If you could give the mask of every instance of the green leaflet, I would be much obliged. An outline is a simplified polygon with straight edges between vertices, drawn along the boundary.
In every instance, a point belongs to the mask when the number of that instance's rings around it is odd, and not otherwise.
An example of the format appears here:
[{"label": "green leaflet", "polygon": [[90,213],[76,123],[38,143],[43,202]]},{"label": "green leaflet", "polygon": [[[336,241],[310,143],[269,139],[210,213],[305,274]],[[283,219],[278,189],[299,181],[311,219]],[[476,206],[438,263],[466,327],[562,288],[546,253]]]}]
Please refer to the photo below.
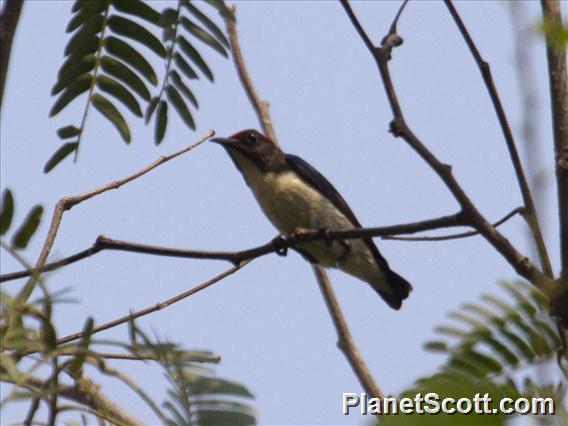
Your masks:
[{"label": "green leaflet", "polygon": [[144,27],[133,21],[123,17],[114,15],[107,20],[110,29],[116,33],[137,41],[141,43],[150,49],[162,58],[166,58],[166,49],[160,40]]},{"label": "green leaflet", "polygon": [[81,76],[71,83],[59,97],[55,103],[50,111],[49,116],[52,117],[58,113],[64,108],[72,101],[90,88],[92,80],[92,76],[89,72]]},{"label": "green leaflet", "polygon": [[147,4],[139,0],[113,0],[112,3],[113,7],[117,10],[124,13],[136,16],[153,24],[159,26],[160,17],[160,13]]},{"label": "green leaflet", "polygon": [[229,42],[222,31],[221,31],[217,25],[188,0],[183,0],[182,3],[184,7],[209,30],[212,35],[216,37],[219,42],[224,45],[226,49],[230,48]]},{"label": "green leaflet", "polygon": [[78,147],[78,142],[69,142],[62,145],[50,158],[45,165],[43,171],[44,173],[48,173],[54,168],[62,161],[72,153],[76,151]]},{"label": "green leaflet", "polygon": [[190,79],[196,79],[200,78],[198,76],[191,66],[185,60],[179,53],[175,53],[173,57],[174,62],[177,67]]},{"label": "green leaflet", "polygon": [[89,54],[81,58],[71,57],[62,65],[58,73],[58,80],[52,89],[51,95],[57,94],[67,87],[74,80],[81,75],[86,73],[90,73],[95,67],[96,59],[94,54]]},{"label": "green leaflet", "polygon": [[78,52],[82,52],[96,34],[100,33],[103,27],[104,18],[100,15],[95,15],[91,20],[79,29],[67,44],[64,52],[65,56],[71,55],[74,56],[79,56]]},{"label": "green leaflet", "polygon": [[78,28],[92,18],[96,14],[100,14],[108,8],[108,3],[105,1],[89,1],[83,3],[80,8],[69,22],[66,28],[66,32],[69,33],[73,31]]},{"label": "green leaflet", "polygon": [[113,96],[124,104],[132,113],[138,117],[142,117],[142,112],[139,103],[129,91],[127,88],[117,81],[105,75],[99,75],[96,79],[97,86],[103,91]]},{"label": "green leaflet", "polygon": [[150,101],[150,94],[144,82],[127,66],[113,57],[104,55],[100,60],[100,66],[105,72],[117,78],[126,84],[146,101]]},{"label": "green leaflet", "polygon": [[12,193],[8,188],[3,191],[2,205],[2,209],[0,213],[0,235],[4,235],[10,227],[13,218],[14,208],[14,199]]},{"label": "green leaflet", "polygon": [[181,50],[202,72],[212,83],[214,80],[214,76],[210,69],[197,50],[182,36],[177,36],[177,42]]},{"label": "green leaflet", "polygon": [[111,54],[123,60],[137,70],[154,86],[157,84],[157,77],[152,67],[144,57],[128,44],[121,40],[113,36],[105,37],[104,43],[106,50]]},{"label": "green leaflet", "polygon": [[80,134],[81,130],[75,126],[71,125],[58,129],[57,133],[59,138],[62,139],[67,139],[76,136]]},{"label": "green leaflet", "polygon": [[194,36],[212,48],[225,57],[229,56],[225,48],[217,39],[185,17],[182,17],[180,22],[185,29]]},{"label": "green leaflet", "polygon": [[160,101],[158,105],[156,122],[155,129],[155,141],[156,145],[160,144],[164,138],[167,125],[168,117],[167,112],[168,114],[168,104],[164,101]]},{"label": "green leaflet", "polygon": [[26,248],[31,238],[34,234],[39,226],[43,212],[43,207],[40,205],[36,205],[28,214],[26,218],[21,226],[16,233],[13,238],[12,243],[16,248],[21,249]]},{"label": "green leaflet", "polygon": [[91,102],[95,108],[113,124],[119,132],[122,138],[126,143],[130,143],[131,139],[130,131],[126,122],[124,118],[112,103],[106,98],[99,94],[94,94],[91,99]]},{"label": "green leaflet", "polygon": [[166,91],[168,99],[172,104],[175,108],[178,113],[187,126],[194,130],[195,130],[195,123],[191,114],[187,106],[183,100],[177,89],[173,85],[168,85]]},{"label": "green leaflet", "polygon": [[169,75],[172,81],[178,90],[182,92],[182,93],[192,104],[196,109],[199,107],[198,102],[192,92],[189,88],[183,81],[179,74],[175,70],[171,70]]}]

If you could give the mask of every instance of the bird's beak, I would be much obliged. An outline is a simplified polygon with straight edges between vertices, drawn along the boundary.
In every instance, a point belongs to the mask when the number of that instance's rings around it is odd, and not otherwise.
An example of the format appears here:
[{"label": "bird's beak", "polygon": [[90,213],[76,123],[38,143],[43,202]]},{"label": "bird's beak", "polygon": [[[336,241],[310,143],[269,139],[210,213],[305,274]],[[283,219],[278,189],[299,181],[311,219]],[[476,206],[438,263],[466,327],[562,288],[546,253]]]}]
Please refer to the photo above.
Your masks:
[{"label": "bird's beak", "polygon": [[217,143],[221,145],[228,146],[233,145],[239,142],[237,139],[227,138],[214,138],[209,140],[212,142]]}]

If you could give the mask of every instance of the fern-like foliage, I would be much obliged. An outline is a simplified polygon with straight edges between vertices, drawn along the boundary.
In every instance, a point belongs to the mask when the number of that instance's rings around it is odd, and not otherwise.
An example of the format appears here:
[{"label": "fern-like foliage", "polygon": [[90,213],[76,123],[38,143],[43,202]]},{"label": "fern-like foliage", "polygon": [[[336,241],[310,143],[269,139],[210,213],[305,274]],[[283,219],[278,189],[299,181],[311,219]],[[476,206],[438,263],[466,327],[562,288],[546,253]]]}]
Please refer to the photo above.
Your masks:
[{"label": "fern-like foliage", "polygon": [[[198,77],[190,64],[199,69],[209,80],[213,81],[213,73],[192,42],[196,40],[227,57],[229,46],[224,34],[211,19],[189,0],[179,0],[177,10],[167,8],[160,12],[142,0],[77,0],[72,7],[72,17],[68,24],[66,31],[72,34],[64,52],[66,58],[60,69],[52,92],[57,98],[50,112],[50,116],[55,116],[81,95],[87,94],[83,115],[78,125],[68,125],[59,129],[57,134],[64,143],[52,156],[45,165],[44,172],[48,172],[71,154],[77,155],[89,111],[93,107],[114,126],[125,143],[131,143],[131,131],[121,109],[127,109],[134,117],[142,118],[145,109],[147,123],[158,106],[156,125],[156,143],[162,142],[166,130],[168,104],[172,105],[188,127],[195,129],[195,122],[190,112],[187,101],[197,108],[197,100],[172,63],[190,78]],[[158,60],[164,60],[166,71],[161,85],[152,63]],[[224,16],[229,16],[229,12],[223,1],[209,3]],[[160,87],[158,94],[152,98],[149,87]],[[164,42],[154,34],[163,33]]]},{"label": "fern-like foliage", "polygon": [[[11,245],[16,249],[25,249],[32,237],[37,231],[43,215],[43,206],[37,204],[29,211],[23,222],[13,235]],[[15,210],[14,196],[10,190],[6,188],[3,192],[2,201],[0,208],[0,236],[4,236],[9,231],[12,224]]]},{"label": "fern-like foliage", "polygon": [[[437,393],[441,398],[451,397],[456,400],[463,397],[472,398],[477,394],[482,396],[487,393],[492,399],[493,408],[497,407],[497,401],[503,398],[551,398],[555,401],[556,416],[537,416],[538,421],[547,424],[565,424],[568,418],[564,404],[567,381],[554,361],[560,346],[560,339],[549,313],[549,302],[545,296],[529,284],[524,282],[504,283],[500,284],[510,296],[509,300],[491,295],[482,295],[480,303],[465,303],[460,309],[449,313],[451,323],[435,328],[440,338],[426,343],[425,349],[447,354],[447,360],[434,375],[421,378],[400,396],[414,398],[415,394]],[[496,412],[492,414],[463,415],[453,414],[399,416],[385,416],[381,418],[380,424],[465,424],[469,425],[486,424],[504,424],[512,416]],[[538,374],[543,369],[554,372],[549,381],[543,381]]]}]

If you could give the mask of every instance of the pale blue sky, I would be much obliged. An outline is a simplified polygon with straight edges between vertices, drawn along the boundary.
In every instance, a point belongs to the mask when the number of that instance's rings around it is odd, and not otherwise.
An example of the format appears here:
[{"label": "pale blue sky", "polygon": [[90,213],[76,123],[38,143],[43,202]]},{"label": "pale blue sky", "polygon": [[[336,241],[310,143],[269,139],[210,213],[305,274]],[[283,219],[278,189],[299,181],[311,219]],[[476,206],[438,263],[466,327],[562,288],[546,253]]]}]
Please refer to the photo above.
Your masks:
[{"label": "pale blue sky", "polygon": [[[270,102],[273,121],[282,149],[304,157],[330,179],[347,200],[363,225],[378,226],[408,222],[454,213],[458,206],[441,182],[404,142],[387,133],[391,116],[375,64],[337,2],[237,2],[240,38],[247,64],[259,94]],[[365,420],[341,415],[341,393],[362,390],[336,345],[336,335],[309,265],[293,252],[288,257],[266,256],[211,288],[165,310],[140,319],[139,325],[192,348],[209,349],[223,356],[218,375],[245,383],[254,394],[261,424],[360,424]],[[198,130],[193,134],[172,112],[165,141],[157,148],[153,143],[153,130],[129,117],[134,142],[127,148],[107,121],[91,114],[77,165],[67,160],[48,175],[41,173],[44,163],[59,145],[55,132],[60,126],[78,122],[84,103],[83,97],[54,119],[46,118],[53,101],[49,94],[62,59],[71,2],[34,1],[26,3],[15,42],[2,115],[1,184],[15,191],[18,223],[33,204],[43,203],[50,218],[53,206],[62,196],[80,193],[131,173],[159,157],[192,143],[210,128],[223,136],[258,124],[238,81],[231,61],[214,54],[206,55],[217,79],[214,86],[204,81],[192,85],[202,106],[195,115]],[[397,27],[405,43],[396,49],[390,67],[410,127],[441,160],[452,165],[455,176],[488,219],[495,220],[522,203],[504,142],[480,75],[443,3],[410,2]],[[182,248],[230,250],[247,248],[270,240],[276,234],[222,148],[208,143],[167,164],[131,184],[81,204],[65,215],[52,257],[63,257],[89,246],[99,234],[126,240]],[[482,238],[437,243],[376,242],[392,267],[414,285],[414,291],[398,313],[389,309],[367,284],[340,272],[330,271],[333,285],[359,348],[383,391],[396,394],[420,375],[432,372],[443,358],[423,352],[422,346],[449,310],[486,292],[498,292],[496,281],[516,278],[514,271]],[[47,276],[53,292],[70,286],[79,304],[60,305],[55,313],[61,336],[80,329],[89,314],[101,323],[165,299],[198,284],[231,266],[222,262],[174,259],[106,252]],[[521,106],[514,64],[514,46],[508,4],[499,2],[469,2],[456,5],[485,59],[489,61],[515,136],[519,136]],[[558,267],[557,218],[552,172],[552,148],[543,42],[536,37],[528,47],[535,62],[535,86],[539,94],[538,134],[549,185],[542,220],[556,271]],[[353,8],[373,40],[378,43],[387,30],[400,2],[353,2]],[[142,364],[116,363],[157,398],[162,398],[164,382],[159,371]],[[149,423],[156,420],[142,402],[109,379],[102,378],[105,391]],[[500,229],[526,253],[525,226],[518,217]],[[25,255],[35,260],[47,230],[45,220]],[[14,405],[3,414],[4,420],[23,419],[22,406]],[[532,24],[538,20],[539,2],[524,2]],[[126,326],[101,334],[101,338],[126,338]],[[2,272],[20,269],[9,257],[2,254]]]}]

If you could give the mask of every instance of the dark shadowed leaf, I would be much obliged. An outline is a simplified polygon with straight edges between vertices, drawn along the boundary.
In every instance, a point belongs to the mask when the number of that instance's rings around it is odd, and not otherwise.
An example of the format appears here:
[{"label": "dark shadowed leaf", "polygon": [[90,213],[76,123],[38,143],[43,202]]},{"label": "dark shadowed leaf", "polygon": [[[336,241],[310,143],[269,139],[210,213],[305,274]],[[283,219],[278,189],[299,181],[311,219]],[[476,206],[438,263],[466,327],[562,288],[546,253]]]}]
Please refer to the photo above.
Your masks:
[{"label": "dark shadowed leaf", "polygon": [[92,76],[89,72],[81,76],[68,86],[65,90],[59,97],[55,103],[50,111],[49,116],[52,117],[58,113],[64,108],[72,101],[90,88],[92,80]]},{"label": "dark shadowed leaf", "polygon": [[75,152],[78,146],[78,142],[70,142],[66,143],[59,148],[46,163],[43,170],[44,174],[49,172],[68,156],[72,153]]},{"label": "dark shadowed leaf", "polygon": [[145,28],[134,21],[116,15],[110,17],[108,20],[108,24],[112,31],[123,36],[128,37],[141,43],[153,51],[162,58],[165,58],[166,54],[166,50],[161,41]]},{"label": "dark shadowed leaf", "polygon": [[187,126],[194,130],[195,130],[195,123],[187,106],[183,100],[177,89],[173,85],[168,85],[167,90],[167,95],[168,99],[172,104],[175,108],[178,113]]},{"label": "dark shadowed leaf", "polygon": [[80,134],[81,130],[75,126],[71,125],[60,128],[60,129],[57,130],[57,134],[59,138],[63,139],[67,139],[76,136]]},{"label": "dark shadowed leaf", "polygon": [[155,128],[155,142],[157,145],[161,143],[164,137],[167,126],[168,116],[168,104],[164,101],[160,101],[158,106],[157,113]]},{"label": "dark shadowed leaf", "polygon": [[181,17],[181,22],[182,26],[190,33],[203,42],[218,52],[222,55],[226,57],[228,56],[227,52],[224,46],[214,37],[197,25],[185,17]]},{"label": "dark shadowed leaf", "polygon": [[80,374],[87,357],[87,353],[89,349],[91,342],[91,338],[94,325],[94,321],[92,317],[88,317],[83,328],[83,335],[77,349],[78,349],[77,353],[74,355],[70,363],[69,368],[73,375],[75,376]]},{"label": "dark shadowed leaf", "polygon": [[91,101],[95,108],[113,124],[119,132],[122,138],[126,143],[130,143],[131,139],[130,132],[127,124],[124,118],[112,103],[107,99],[99,94],[94,94],[91,99]]},{"label": "dark shadowed leaf", "polygon": [[0,213],[0,235],[4,235],[8,230],[11,224],[13,218],[14,208],[14,201],[12,193],[9,189],[5,189],[3,192],[1,212]]},{"label": "dark shadowed leaf", "polygon": [[99,75],[96,79],[97,86],[103,91],[113,96],[124,104],[132,113],[138,117],[142,117],[142,112],[139,103],[129,91],[127,88],[117,81],[105,75]]},{"label": "dark shadowed leaf", "polygon": [[124,13],[136,16],[151,23],[155,25],[159,25],[160,13],[147,4],[139,0],[113,0],[112,4],[115,9]]},{"label": "dark shadowed leaf", "polygon": [[81,51],[84,47],[85,44],[89,43],[90,40],[102,30],[104,20],[103,16],[99,15],[94,15],[89,21],[79,29],[67,44],[64,52],[65,56],[72,55],[77,57],[77,51]]},{"label": "dark shadowed leaf", "polygon": [[190,79],[196,79],[200,78],[198,76],[191,66],[185,60],[179,53],[175,53],[173,57],[175,65]]},{"label": "dark shadowed leaf", "polygon": [[101,68],[106,72],[122,81],[126,84],[146,101],[150,101],[150,94],[144,82],[127,66],[113,57],[107,56],[103,56],[100,60]]},{"label": "dark shadowed leaf", "polygon": [[216,37],[218,41],[222,44],[228,49],[230,48],[230,44],[224,34],[214,22],[212,21],[203,13],[192,3],[188,0],[183,0],[183,4],[190,12],[193,16],[197,19],[208,29],[210,33]]},{"label": "dark shadowed leaf", "polygon": [[62,65],[58,73],[58,80],[52,89],[51,94],[52,96],[60,92],[79,76],[86,73],[90,73],[94,69],[95,63],[95,54],[89,54],[81,58],[71,57]]},{"label": "dark shadowed leaf", "polygon": [[197,109],[199,105],[198,104],[197,100],[187,85],[186,86],[179,74],[173,69],[170,73],[170,77],[172,81],[179,91],[191,102],[193,106]]},{"label": "dark shadowed leaf", "polygon": [[167,8],[162,11],[160,18],[160,25],[163,27],[170,27],[175,25],[178,19],[178,14],[177,10],[171,8]]},{"label": "dark shadowed leaf", "polygon": [[101,14],[107,7],[108,3],[105,1],[88,1],[82,3],[81,7],[69,22],[66,28],[66,32],[69,33],[73,31],[86,22],[92,17],[96,14]]},{"label": "dark shadowed leaf", "polygon": [[115,37],[110,36],[105,38],[104,43],[106,48],[109,53],[121,59],[136,69],[154,86],[157,84],[157,78],[153,69],[146,59],[137,51],[128,44],[121,40]]},{"label": "dark shadowed leaf", "polygon": [[159,97],[153,97],[149,103],[148,104],[145,114],[145,124],[148,124],[157,106],[159,101]]},{"label": "dark shadowed leaf", "polygon": [[234,15],[231,10],[231,9],[228,8],[223,0],[206,0],[206,3],[218,10],[218,11],[223,17],[232,21],[236,21]]},{"label": "dark shadowed leaf", "polygon": [[74,50],[70,52],[69,57],[72,58],[81,58],[89,54],[93,53],[97,51],[99,47],[100,39],[98,36],[90,35],[83,40],[82,40],[80,44],[74,46]]},{"label": "dark shadowed leaf", "polygon": [[28,214],[24,222],[13,237],[12,243],[16,248],[21,249],[26,248],[31,238],[36,231],[40,223],[43,212],[43,207],[40,205],[36,205]]},{"label": "dark shadowed leaf", "polygon": [[178,44],[184,54],[197,66],[210,81],[214,81],[214,77],[210,69],[199,53],[183,36],[179,36],[177,39]]}]

